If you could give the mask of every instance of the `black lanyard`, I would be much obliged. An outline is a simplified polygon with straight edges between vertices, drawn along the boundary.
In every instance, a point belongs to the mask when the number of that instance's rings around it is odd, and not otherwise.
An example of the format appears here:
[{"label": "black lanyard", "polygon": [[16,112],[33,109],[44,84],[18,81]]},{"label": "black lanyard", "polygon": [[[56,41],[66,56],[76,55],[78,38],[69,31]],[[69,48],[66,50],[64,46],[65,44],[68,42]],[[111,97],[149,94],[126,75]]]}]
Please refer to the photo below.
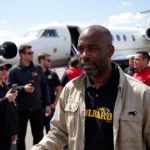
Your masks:
[{"label": "black lanyard", "polygon": [[95,97],[93,98],[89,91],[86,90],[88,90],[87,87],[87,79],[86,77],[85,84],[85,102],[87,102],[87,95],[89,97],[91,105],[92,105],[92,109],[94,107],[95,103]]}]

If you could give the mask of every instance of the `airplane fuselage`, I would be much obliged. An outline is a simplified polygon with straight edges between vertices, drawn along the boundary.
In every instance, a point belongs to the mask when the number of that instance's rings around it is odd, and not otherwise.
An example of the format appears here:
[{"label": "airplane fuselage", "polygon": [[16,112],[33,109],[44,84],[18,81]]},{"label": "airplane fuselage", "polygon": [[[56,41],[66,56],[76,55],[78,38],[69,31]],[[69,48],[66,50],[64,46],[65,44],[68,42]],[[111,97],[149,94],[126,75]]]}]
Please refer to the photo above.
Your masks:
[{"label": "airplane fuselage", "polygon": [[[52,23],[50,24],[36,27],[31,29],[24,37],[20,38],[20,40],[16,41],[15,42],[18,48],[23,44],[28,44],[32,45],[32,48],[35,53],[34,56],[34,61],[37,62],[37,57],[38,53],[42,52],[46,52],[50,54],[53,62],[53,66],[57,66],[66,65],[70,57],[71,53],[71,47],[72,43],[77,49],[77,46],[78,38],[81,32],[87,26],[73,25],[68,25],[61,23]],[[112,35],[113,39],[113,44],[115,48],[115,52],[112,58],[113,61],[115,61],[119,62],[128,60],[130,56],[134,55],[138,51],[146,51],[150,52],[150,42],[149,35],[147,35],[147,29],[140,28],[136,28],[112,27],[107,27],[110,31]],[[19,53],[15,58],[8,60],[7,61],[13,64],[16,64],[19,60]]]}]

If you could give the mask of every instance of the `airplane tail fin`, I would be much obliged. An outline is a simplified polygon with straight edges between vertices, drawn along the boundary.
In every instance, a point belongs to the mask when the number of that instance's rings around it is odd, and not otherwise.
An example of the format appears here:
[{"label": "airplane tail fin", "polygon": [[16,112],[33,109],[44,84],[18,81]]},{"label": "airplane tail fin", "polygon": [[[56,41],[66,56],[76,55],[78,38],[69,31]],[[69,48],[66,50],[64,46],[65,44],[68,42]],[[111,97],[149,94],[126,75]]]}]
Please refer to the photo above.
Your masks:
[{"label": "airplane tail fin", "polygon": [[150,10],[145,10],[147,11],[140,12],[140,14],[145,14],[150,13]]}]

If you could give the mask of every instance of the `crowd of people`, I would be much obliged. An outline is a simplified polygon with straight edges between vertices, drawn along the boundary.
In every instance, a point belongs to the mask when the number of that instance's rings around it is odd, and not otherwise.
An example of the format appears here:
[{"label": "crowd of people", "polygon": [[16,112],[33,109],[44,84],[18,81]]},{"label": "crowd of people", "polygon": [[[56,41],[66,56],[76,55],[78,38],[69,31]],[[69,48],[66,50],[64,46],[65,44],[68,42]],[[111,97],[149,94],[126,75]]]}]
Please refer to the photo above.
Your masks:
[{"label": "crowd of people", "polygon": [[[148,66],[150,59],[149,55],[146,51],[137,52],[137,54],[129,59],[129,67],[123,71],[117,64],[112,62],[111,58],[114,52],[114,48],[110,31],[105,27],[97,25],[92,25],[82,31],[79,37],[78,44],[79,57],[73,57],[70,61],[70,67],[64,72],[61,81],[56,73],[51,68],[51,55],[44,52],[38,54],[38,60],[39,64],[33,62],[34,53],[31,45],[21,45],[19,49],[20,62],[13,66],[0,59],[0,146],[0,150],[10,150],[12,140],[16,137],[17,150],[26,150],[25,139],[28,121],[30,121],[31,129],[33,137],[33,145],[32,150],[59,150],[63,149],[76,150],[142,150],[149,150],[150,140],[150,69]],[[14,91],[14,85],[17,85],[17,89]]]},{"label": "crowd of people", "polygon": [[127,74],[134,77],[135,78],[147,85],[150,86],[150,69],[149,65],[150,57],[148,52],[144,51],[140,51],[139,53],[138,51],[134,57],[132,56],[129,60],[129,67],[128,67],[123,71]]},{"label": "crowd of people", "polygon": [[[26,148],[25,139],[28,121],[30,121],[31,129],[33,137],[33,145],[37,144],[41,140],[44,135],[44,129],[47,134],[50,129],[50,121],[54,115],[55,109],[57,103],[63,87],[57,74],[57,73],[51,70],[51,61],[50,54],[43,52],[38,54],[38,60],[39,64],[33,62],[33,57],[34,53],[31,45],[21,45],[19,49],[20,62],[12,67],[11,64],[6,63],[3,59],[0,59],[0,119],[0,149],[5,150],[10,150],[11,146],[11,142],[17,137],[16,142],[16,146],[17,150],[25,150]],[[12,91],[12,87],[14,84],[18,86],[15,92]],[[79,62],[78,58],[76,56],[70,60],[74,59]],[[72,79],[80,75],[81,74],[76,74]]]}]

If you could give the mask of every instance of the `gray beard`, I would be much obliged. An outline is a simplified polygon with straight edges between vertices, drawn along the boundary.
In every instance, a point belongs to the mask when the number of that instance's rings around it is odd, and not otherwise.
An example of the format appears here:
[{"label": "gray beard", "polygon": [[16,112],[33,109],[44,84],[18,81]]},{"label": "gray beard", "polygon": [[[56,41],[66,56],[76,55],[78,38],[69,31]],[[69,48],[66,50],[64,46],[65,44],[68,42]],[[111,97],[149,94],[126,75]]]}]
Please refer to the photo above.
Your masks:
[{"label": "gray beard", "polygon": [[89,76],[95,76],[99,74],[99,70],[97,68],[96,70],[90,71],[85,72],[86,75]]}]

